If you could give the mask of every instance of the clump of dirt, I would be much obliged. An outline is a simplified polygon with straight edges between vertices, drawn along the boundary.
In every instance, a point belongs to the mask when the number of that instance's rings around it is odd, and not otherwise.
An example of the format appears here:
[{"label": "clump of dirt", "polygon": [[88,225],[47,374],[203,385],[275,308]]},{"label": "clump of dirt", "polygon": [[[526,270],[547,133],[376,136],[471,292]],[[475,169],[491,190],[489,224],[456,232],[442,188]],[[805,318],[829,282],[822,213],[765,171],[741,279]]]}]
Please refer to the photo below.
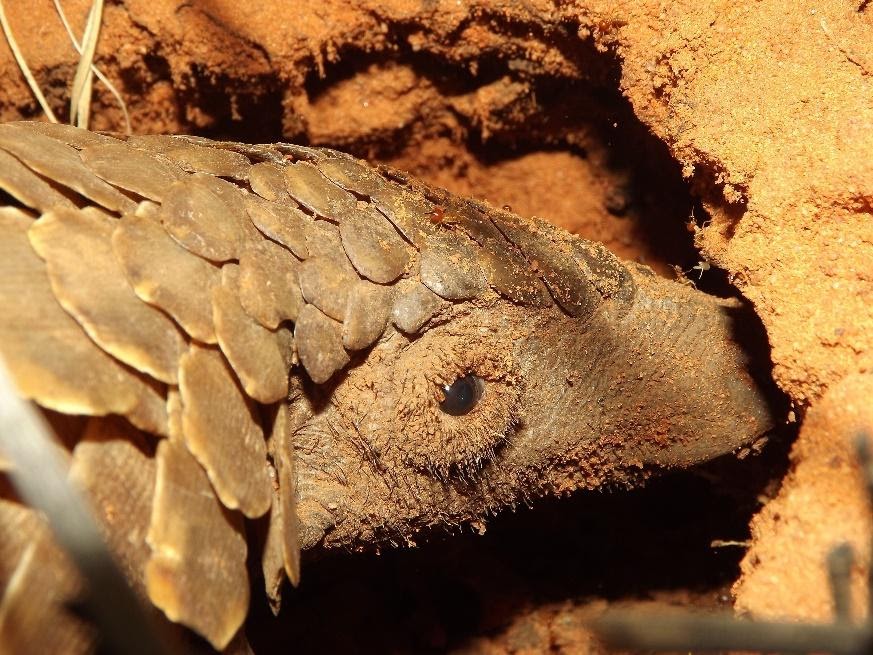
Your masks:
[{"label": "clump of dirt", "polygon": [[858,456],[858,440],[864,438],[873,445],[873,374],[852,375],[834,386],[809,413],[791,454],[792,467],[778,495],[753,521],[751,527],[755,542],[742,563],[743,577],[734,588],[737,609],[759,617],[803,619],[816,622],[833,621],[835,617],[826,564],[832,550],[844,544],[852,546],[854,562],[851,567],[853,619],[861,619],[867,613],[866,582],[870,566],[871,534],[873,522],[866,480],[862,474]]},{"label": "clump of dirt", "polygon": [[[397,165],[444,187],[549,219],[669,275],[697,265],[703,288],[740,294],[751,302],[768,333],[775,379],[794,404],[805,434],[793,454],[794,473],[777,501],[755,522],[754,546],[744,565],[745,579],[736,587],[741,609],[762,614],[824,615],[821,557],[825,544],[866,533],[864,501],[840,477],[850,467],[838,426],[849,420],[873,365],[873,67],[873,7],[865,0],[736,3],[662,2],[615,3],[604,0],[390,1],[295,3],[266,0],[255,5],[225,0],[121,0],[108,6],[96,62],[124,93],[136,132],[182,132],[252,141],[290,140],[337,147]],[[6,7],[11,27],[53,108],[62,116],[77,59],[49,0]],[[39,112],[8,50],[0,45],[0,120],[35,117]],[[93,110],[96,129],[121,130],[123,117],[109,94],[98,85]],[[797,527],[826,514],[835,502],[844,505],[852,521],[822,520],[808,549],[800,548]],[[81,30],[90,0],[70,0],[64,4],[74,26]],[[795,610],[801,597],[815,598],[808,611]],[[761,581],[775,578],[785,591],[778,593]],[[835,466],[821,458],[828,452],[841,453]],[[610,595],[609,581],[590,595]],[[577,520],[570,507],[561,521]],[[708,261],[725,272],[706,271]]]}]

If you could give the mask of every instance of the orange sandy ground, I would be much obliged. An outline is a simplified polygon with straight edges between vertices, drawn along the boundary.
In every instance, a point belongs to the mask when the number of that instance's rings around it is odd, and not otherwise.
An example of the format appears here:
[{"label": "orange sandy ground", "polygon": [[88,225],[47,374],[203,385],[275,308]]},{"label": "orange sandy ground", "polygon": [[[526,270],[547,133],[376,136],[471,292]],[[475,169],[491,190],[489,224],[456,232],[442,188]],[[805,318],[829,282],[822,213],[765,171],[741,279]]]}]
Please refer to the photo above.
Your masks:
[{"label": "orange sandy ground", "polygon": [[[763,0],[753,3],[650,0],[619,4],[597,0],[554,3],[538,0],[304,2],[205,0],[122,0],[107,7],[97,62],[122,87],[137,132],[191,132],[253,140],[294,139],[332,145],[391,161],[448,188],[539,215],[606,243],[624,257],[644,260],[668,275],[673,264],[687,269],[699,258],[722,268],[741,294],[752,302],[769,335],[775,380],[789,397],[802,428],[783,490],[753,522],[754,542],[735,588],[737,608],[756,614],[825,619],[829,614],[821,561],[828,545],[848,538],[864,548],[870,529],[868,508],[858,491],[856,468],[845,446],[851,428],[872,424],[870,374],[873,361],[873,6],[866,0]],[[14,31],[51,102],[61,114],[76,61],[49,0],[4,3]],[[36,116],[37,109],[5,46],[0,46],[0,119]],[[121,115],[110,96],[98,86],[93,128],[122,129]],[[66,1],[74,25],[82,25],[86,1]],[[859,585],[868,564],[863,557],[853,570]]]}]

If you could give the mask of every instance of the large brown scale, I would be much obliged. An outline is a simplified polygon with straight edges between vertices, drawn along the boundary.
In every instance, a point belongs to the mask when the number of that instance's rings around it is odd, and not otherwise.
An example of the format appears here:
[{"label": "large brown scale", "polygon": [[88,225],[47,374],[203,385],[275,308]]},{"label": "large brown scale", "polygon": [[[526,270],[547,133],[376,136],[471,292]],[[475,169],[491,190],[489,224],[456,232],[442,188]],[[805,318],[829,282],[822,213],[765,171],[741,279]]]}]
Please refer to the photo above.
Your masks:
[{"label": "large brown scale", "polygon": [[[269,595],[277,605],[283,577],[298,582],[301,543],[311,546],[298,524],[295,464],[287,399],[310,385],[333,384],[389,331],[421,336],[459,304],[497,296],[519,307],[558,308],[564,316],[586,318],[606,303],[620,314],[651,274],[624,265],[602,246],[569,235],[546,224],[424,186],[391,169],[373,167],[336,151],[283,144],[250,145],[179,136],[111,136],[48,123],[0,124],[0,188],[8,194],[0,209],[0,352],[20,393],[46,410],[68,453],[71,479],[88,493],[113,551],[134,588],[173,621],[195,630],[219,650],[228,646],[247,616],[250,588],[245,559],[258,548]],[[75,652],[89,647],[91,635],[60,610],[81,585],[39,518],[7,493],[0,501],[0,590],[0,635],[35,652]],[[755,395],[748,413],[755,417],[736,439],[693,456],[699,460],[748,442],[768,425],[767,413]],[[259,536],[245,523],[260,518],[268,533]],[[681,298],[697,293],[674,285]],[[455,468],[434,471],[449,478]]]}]

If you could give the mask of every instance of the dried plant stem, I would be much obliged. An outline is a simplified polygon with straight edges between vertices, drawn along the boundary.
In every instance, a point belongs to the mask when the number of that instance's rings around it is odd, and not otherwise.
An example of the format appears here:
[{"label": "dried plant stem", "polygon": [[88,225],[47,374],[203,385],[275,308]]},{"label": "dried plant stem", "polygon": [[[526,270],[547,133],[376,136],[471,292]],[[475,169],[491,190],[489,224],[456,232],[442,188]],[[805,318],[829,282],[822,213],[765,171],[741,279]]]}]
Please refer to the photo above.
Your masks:
[{"label": "dried plant stem", "polygon": [[[120,93],[113,83],[92,63],[91,70],[97,78],[109,91],[117,101],[123,113],[125,124],[125,134],[132,134],[132,128],[130,118],[126,104]],[[53,0],[55,8],[74,47],[80,55],[84,49],[74,34],[59,0]]]},{"label": "dried plant stem", "polygon": [[88,591],[82,597],[86,612],[94,621],[108,651],[149,655],[168,652],[154,628],[148,614],[118,568],[103,538],[83,493],[69,481],[67,464],[59,452],[56,437],[42,414],[32,405],[19,398],[3,362],[0,360],[0,447],[14,465],[11,481],[23,500],[45,514],[58,544],[64,548],[86,582]]},{"label": "dried plant stem", "polygon": [[88,127],[91,94],[93,87],[92,63],[94,59],[102,18],[103,0],[94,0],[90,9],[82,42],[82,48],[79,61],[73,81],[70,103],[70,121],[83,129]]},{"label": "dried plant stem", "polygon": [[49,120],[54,123],[59,122],[40,89],[37,82],[29,68],[19,47],[13,35],[7,18],[5,12],[2,0],[0,0],[0,24],[15,59],[27,83],[43,111]]}]

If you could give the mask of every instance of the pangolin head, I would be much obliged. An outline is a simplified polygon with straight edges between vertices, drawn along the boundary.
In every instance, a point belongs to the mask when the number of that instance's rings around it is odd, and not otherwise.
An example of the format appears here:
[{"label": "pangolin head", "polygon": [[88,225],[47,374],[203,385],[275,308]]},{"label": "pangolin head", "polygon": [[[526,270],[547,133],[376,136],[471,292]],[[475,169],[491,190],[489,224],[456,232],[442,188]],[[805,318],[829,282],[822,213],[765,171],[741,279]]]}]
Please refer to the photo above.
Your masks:
[{"label": "pangolin head", "polygon": [[[716,299],[687,286],[657,278],[648,267],[622,263],[605,248],[559,230],[538,219],[524,220],[508,212],[432,189],[384,167],[378,177],[339,155],[320,163],[321,170],[337,185],[368,196],[418,250],[413,274],[393,284],[391,319],[377,341],[326,383],[316,386],[304,375],[290,393],[292,443],[298,458],[300,515],[303,546],[317,543],[364,547],[384,542],[414,542],[418,533],[434,525],[457,525],[540,495],[611,486],[627,486],[660,469],[697,464],[749,444],[771,427],[771,408],[738,342],[750,319],[738,301]],[[428,203],[411,213],[419,220],[403,222],[401,204],[377,201],[386,179]]]}]

